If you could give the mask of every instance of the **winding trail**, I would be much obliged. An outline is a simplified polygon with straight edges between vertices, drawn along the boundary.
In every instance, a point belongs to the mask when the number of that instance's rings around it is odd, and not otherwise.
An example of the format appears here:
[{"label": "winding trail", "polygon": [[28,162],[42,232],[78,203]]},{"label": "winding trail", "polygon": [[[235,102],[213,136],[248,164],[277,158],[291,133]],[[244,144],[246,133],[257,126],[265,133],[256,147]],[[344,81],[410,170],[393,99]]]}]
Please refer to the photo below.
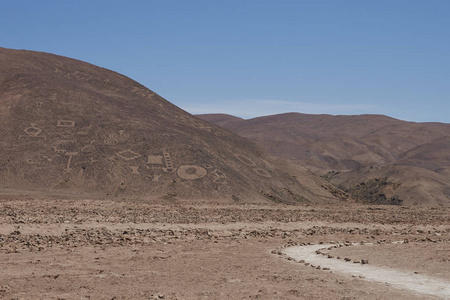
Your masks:
[{"label": "winding trail", "polygon": [[394,287],[412,291],[422,294],[436,296],[445,299],[450,299],[450,281],[417,274],[410,272],[401,271],[394,269],[378,267],[365,264],[358,264],[341,260],[326,257],[320,254],[316,254],[317,250],[334,246],[336,245],[309,245],[305,246],[295,246],[284,249],[284,254],[296,260],[305,260],[305,262],[325,268],[330,268],[333,272],[359,276],[365,280],[387,283]]}]

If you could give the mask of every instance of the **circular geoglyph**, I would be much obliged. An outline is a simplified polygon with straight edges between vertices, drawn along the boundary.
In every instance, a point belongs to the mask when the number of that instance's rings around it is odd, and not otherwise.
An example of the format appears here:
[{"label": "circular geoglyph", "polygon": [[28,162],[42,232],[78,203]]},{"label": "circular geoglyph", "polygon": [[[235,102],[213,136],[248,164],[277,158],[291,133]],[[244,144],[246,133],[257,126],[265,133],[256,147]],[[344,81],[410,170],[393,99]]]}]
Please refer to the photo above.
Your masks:
[{"label": "circular geoglyph", "polygon": [[178,168],[177,173],[178,177],[182,179],[190,180],[202,178],[202,177],[206,176],[207,172],[207,170],[199,166],[193,165],[183,165]]}]

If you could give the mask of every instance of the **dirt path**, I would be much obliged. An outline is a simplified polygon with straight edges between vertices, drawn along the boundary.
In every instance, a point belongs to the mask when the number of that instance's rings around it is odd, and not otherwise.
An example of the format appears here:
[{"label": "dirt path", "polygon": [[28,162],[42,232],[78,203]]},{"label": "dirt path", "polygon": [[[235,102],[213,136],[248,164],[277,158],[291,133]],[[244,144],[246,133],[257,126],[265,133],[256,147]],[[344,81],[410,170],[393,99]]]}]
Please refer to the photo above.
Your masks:
[{"label": "dirt path", "polygon": [[342,259],[333,259],[316,253],[317,250],[334,246],[335,245],[308,245],[306,246],[296,246],[287,248],[283,251],[287,256],[297,260],[303,260],[307,263],[329,269],[334,272],[356,276],[368,281],[374,281],[388,284],[394,287],[426,295],[435,296],[445,299],[450,299],[450,281],[417,274],[413,272],[407,272],[389,268],[376,267],[371,265],[348,262]]}]

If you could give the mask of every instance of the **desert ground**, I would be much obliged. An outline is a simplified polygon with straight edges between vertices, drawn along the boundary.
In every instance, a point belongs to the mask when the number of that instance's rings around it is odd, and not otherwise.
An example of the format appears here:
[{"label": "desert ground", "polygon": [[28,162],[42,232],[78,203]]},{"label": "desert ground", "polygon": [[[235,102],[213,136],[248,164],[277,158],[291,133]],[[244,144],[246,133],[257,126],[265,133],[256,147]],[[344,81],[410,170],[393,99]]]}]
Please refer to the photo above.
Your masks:
[{"label": "desert ground", "polygon": [[[4,195],[0,195],[0,296],[5,299],[409,299],[429,299],[450,298],[450,295],[435,296],[394,286],[390,284],[371,281],[364,277],[346,274],[286,256],[283,252],[291,246],[329,244],[342,245],[331,250],[330,255],[351,259],[348,264],[358,265],[354,261],[365,260],[367,265],[412,272],[450,283],[450,208],[440,208],[354,205],[290,206],[278,204],[236,204],[196,202],[179,200],[146,202],[136,200],[76,199],[31,195]],[[354,243],[367,245],[344,247]]]}]

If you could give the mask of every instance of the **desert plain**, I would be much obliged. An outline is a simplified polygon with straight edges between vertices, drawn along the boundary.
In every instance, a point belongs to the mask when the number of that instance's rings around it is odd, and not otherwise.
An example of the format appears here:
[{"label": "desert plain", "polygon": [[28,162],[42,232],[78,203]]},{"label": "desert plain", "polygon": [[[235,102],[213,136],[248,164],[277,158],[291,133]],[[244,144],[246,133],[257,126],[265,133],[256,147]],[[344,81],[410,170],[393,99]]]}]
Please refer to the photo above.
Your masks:
[{"label": "desert plain", "polygon": [[[322,265],[316,265],[286,256],[283,251],[291,246],[329,244],[342,245],[331,251],[334,261],[338,255],[349,260],[346,264],[359,265],[358,261],[365,260],[367,265],[407,272],[419,276],[426,276],[449,283],[450,274],[450,212],[448,208],[356,205],[308,205],[211,203],[206,201],[156,200],[152,202],[129,199],[78,199],[55,195],[51,197],[24,193],[0,196],[0,260],[2,264],[0,275],[0,296],[5,299],[446,299],[449,295],[437,296],[397,287],[387,282],[374,282],[360,275],[344,274]],[[349,245],[355,243],[368,245]]]}]

